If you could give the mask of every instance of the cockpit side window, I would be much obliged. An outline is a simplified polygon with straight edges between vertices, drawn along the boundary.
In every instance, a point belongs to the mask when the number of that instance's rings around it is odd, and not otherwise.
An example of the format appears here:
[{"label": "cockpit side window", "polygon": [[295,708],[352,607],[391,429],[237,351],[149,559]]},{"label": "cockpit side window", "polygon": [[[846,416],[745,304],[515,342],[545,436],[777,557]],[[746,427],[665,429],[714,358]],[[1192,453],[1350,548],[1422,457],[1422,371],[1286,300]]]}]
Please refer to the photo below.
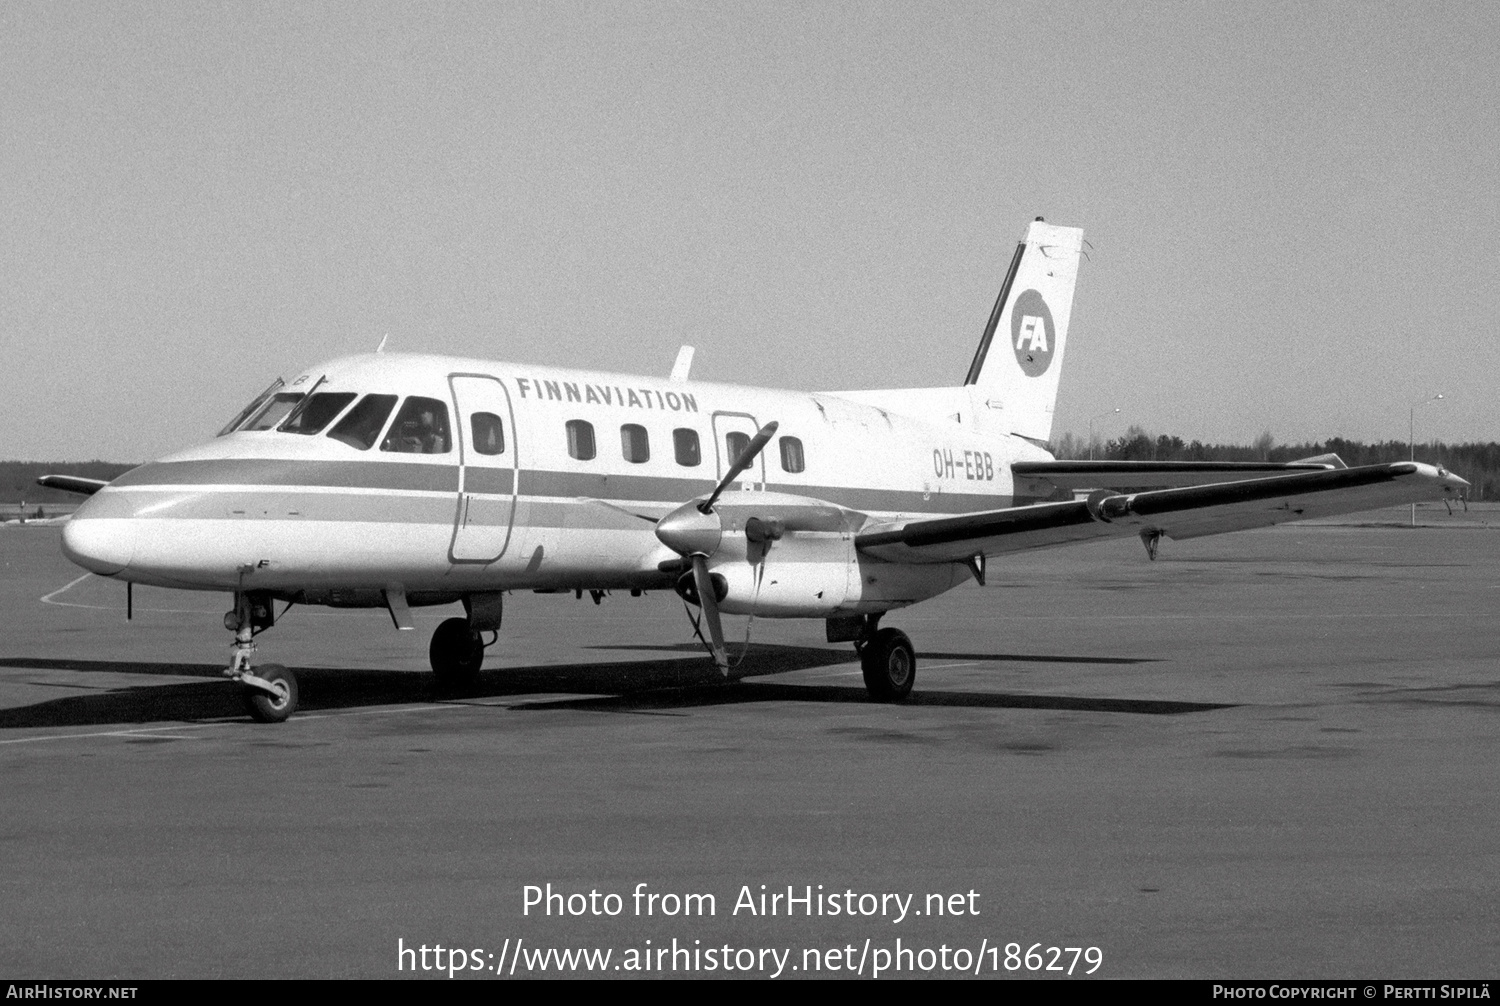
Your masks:
[{"label": "cockpit side window", "polygon": [[372,394],[364,397],[329,433],[329,437],[360,450],[367,450],[373,445],[397,401],[397,395]]},{"label": "cockpit side window", "polygon": [[255,398],[215,435],[224,436],[238,429],[244,421],[262,405],[270,396],[284,385],[284,380],[280,376]]},{"label": "cockpit side window", "polygon": [[282,392],[276,394],[242,429],[246,431],[261,431],[273,428],[280,423],[304,396],[302,392]]},{"label": "cockpit side window", "polygon": [[325,392],[313,394],[305,405],[296,411],[279,427],[279,431],[307,435],[317,434],[355,399],[356,394],[352,392]]},{"label": "cockpit side window", "polygon": [[407,398],[380,447],[382,451],[405,453],[436,454],[448,453],[452,447],[448,419],[448,411],[444,402],[432,398],[412,396]]}]

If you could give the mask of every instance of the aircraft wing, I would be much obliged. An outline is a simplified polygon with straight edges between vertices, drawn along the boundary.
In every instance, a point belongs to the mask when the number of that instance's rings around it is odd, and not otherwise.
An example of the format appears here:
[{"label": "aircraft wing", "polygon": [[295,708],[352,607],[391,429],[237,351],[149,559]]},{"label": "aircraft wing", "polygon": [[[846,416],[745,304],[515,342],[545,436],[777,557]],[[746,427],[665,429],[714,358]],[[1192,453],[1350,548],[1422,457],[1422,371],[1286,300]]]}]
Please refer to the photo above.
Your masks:
[{"label": "aircraft wing", "polygon": [[869,528],[856,536],[857,549],[879,558],[906,563],[960,562],[981,554],[986,556],[1133,534],[1158,533],[1176,540],[1433,499],[1455,499],[1462,495],[1469,483],[1439,468],[1413,461],[1378,465],[1325,470],[1127,494],[1100,489],[1084,500],[1038,504],[944,518],[922,519]]},{"label": "aircraft wing", "polygon": [[92,495],[109,484],[107,481],[64,475],[44,475],[36,480],[37,484],[46,487],[84,495]]},{"label": "aircraft wing", "polygon": [[1039,480],[1059,489],[1075,489],[1163,487],[1202,485],[1315,471],[1348,468],[1335,453],[1320,456],[1286,463],[1254,462],[1232,462],[1073,460],[1013,463],[1012,472],[1017,479]]}]

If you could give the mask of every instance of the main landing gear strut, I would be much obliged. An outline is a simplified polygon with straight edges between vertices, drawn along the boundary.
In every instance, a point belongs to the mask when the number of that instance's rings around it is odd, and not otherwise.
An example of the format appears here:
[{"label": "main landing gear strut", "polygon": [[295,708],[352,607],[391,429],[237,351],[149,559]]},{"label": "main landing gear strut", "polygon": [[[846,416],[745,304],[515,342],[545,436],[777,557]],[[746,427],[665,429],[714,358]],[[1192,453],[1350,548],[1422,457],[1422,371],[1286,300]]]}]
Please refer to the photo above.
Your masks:
[{"label": "main landing gear strut", "polygon": [[459,690],[472,686],[477,679],[484,657],[485,646],[479,632],[472,628],[468,619],[455,617],[444,620],[434,632],[429,648],[430,664],[440,686],[445,689]]},{"label": "main landing gear strut", "polygon": [[[464,595],[463,601],[467,617],[444,620],[434,632],[429,648],[430,663],[441,689],[453,691],[462,691],[473,687],[477,680],[487,646],[493,644],[501,626],[503,611],[503,593],[493,592]],[[483,632],[492,633],[488,644],[483,639]]]},{"label": "main landing gear strut", "polygon": [[298,690],[295,676],[282,664],[264,664],[252,669],[251,658],[255,651],[254,636],[274,623],[273,599],[267,595],[239,590],[235,595],[235,608],[225,614],[225,627],[236,634],[231,647],[231,664],[224,672],[225,676],[241,685],[247,710],[255,720],[265,723],[282,723],[295,712],[298,704]]}]

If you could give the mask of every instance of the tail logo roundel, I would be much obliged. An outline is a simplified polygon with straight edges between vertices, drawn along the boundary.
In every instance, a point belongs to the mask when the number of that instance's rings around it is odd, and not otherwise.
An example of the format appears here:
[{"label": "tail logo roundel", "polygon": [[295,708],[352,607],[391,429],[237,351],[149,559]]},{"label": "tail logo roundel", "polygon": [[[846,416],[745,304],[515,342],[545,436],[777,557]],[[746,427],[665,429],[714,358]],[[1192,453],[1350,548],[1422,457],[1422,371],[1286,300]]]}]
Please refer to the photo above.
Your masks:
[{"label": "tail logo roundel", "polygon": [[1027,289],[1018,296],[1011,313],[1011,339],[1017,361],[1026,375],[1037,378],[1051,366],[1055,344],[1055,330],[1052,315],[1042,295],[1036,289]]}]

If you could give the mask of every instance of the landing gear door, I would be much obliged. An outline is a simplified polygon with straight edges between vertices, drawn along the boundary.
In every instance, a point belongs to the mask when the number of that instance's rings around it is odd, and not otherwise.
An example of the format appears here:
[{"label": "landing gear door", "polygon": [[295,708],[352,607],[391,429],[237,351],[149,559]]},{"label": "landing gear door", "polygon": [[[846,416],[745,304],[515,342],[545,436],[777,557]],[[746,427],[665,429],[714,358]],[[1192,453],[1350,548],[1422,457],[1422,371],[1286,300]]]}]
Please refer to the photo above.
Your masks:
[{"label": "landing gear door", "polygon": [[507,390],[499,379],[479,374],[451,374],[449,379],[457,410],[457,438],[460,450],[460,481],[454,531],[449,558],[454,563],[489,563],[501,558],[509,544],[516,502],[517,449],[513,411]]},{"label": "landing gear door", "polygon": [[[721,479],[733,465],[739,454],[760,429],[754,416],[747,413],[727,412],[713,412],[712,419],[714,432],[716,467],[716,478]],[[741,475],[738,487],[748,491],[766,489],[766,454],[772,449],[769,444],[757,458],[753,465]]]}]

